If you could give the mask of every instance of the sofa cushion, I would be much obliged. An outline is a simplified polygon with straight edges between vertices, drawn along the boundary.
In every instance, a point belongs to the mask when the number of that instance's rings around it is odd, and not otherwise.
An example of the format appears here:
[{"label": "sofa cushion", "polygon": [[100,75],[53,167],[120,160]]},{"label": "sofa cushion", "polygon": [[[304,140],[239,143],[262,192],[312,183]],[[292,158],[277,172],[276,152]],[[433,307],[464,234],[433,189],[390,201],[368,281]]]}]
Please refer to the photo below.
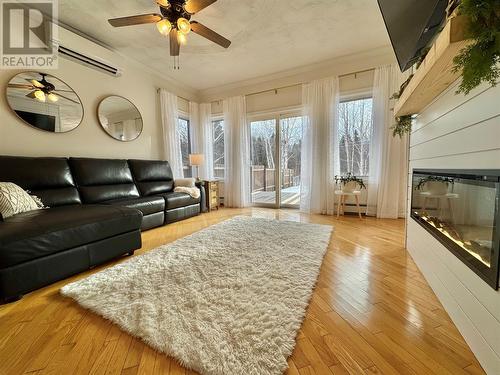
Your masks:
[{"label": "sofa cushion", "polygon": [[62,251],[108,238],[120,234],[140,229],[142,218],[141,211],[124,207],[101,205],[74,205],[31,211],[15,215],[0,222],[0,269],[27,261],[42,257]]},{"label": "sofa cushion", "polygon": [[0,214],[2,218],[7,218],[19,213],[35,210],[40,208],[36,200],[25,191],[17,185],[11,182],[0,182]]},{"label": "sofa cushion", "polygon": [[192,198],[189,194],[183,193],[172,192],[161,195],[165,198],[166,206],[166,210],[174,209],[188,206],[198,204],[200,203],[200,198]]},{"label": "sofa cushion", "polygon": [[111,200],[139,197],[139,193],[134,183],[130,169],[126,160],[112,159],[71,158],[70,157],[69,162],[74,177],[81,195],[83,203],[98,203]]},{"label": "sofa cushion", "polygon": [[163,197],[157,196],[148,197],[130,198],[108,201],[102,204],[109,204],[115,206],[120,206],[137,209],[143,213],[143,215],[147,215],[165,211],[165,201]]},{"label": "sofa cushion", "polygon": [[65,205],[72,205],[81,203],[80,197],[74,182],[67,159],[63,158],[33,157],[0,156],[0,181],[8,182],[12,182],[40,198],[45,205],[51,207]]},{"label": "sofa cushion", "polygon": [[142,160],[129,160],[128,162],[134,178],[142,196],[149,196],[173,191],[174,185],[173,175],[169,163],[166,161]]}]

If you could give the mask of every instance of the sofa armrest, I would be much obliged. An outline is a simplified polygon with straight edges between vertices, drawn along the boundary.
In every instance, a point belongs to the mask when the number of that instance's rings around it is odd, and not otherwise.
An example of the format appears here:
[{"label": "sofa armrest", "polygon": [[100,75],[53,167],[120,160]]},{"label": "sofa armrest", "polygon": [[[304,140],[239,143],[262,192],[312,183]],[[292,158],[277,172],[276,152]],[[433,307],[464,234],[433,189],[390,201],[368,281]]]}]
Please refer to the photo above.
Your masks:
[{"label": "sofa armrest", "polygon": [[196,184],[196,188],[197,186],[200,190],[200,210],[203,214],[204,213],[208,211],[206,203],[206,192],[204,186],[204,182],[202,181],[197,181]]}]

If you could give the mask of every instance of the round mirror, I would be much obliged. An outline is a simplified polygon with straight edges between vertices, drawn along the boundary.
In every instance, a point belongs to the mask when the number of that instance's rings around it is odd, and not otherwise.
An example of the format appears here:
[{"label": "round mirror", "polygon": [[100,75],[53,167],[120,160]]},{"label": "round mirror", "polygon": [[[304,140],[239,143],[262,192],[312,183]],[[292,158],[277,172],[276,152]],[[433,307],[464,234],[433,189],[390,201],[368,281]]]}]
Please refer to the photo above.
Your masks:
[{"label": "round mirror", "polygon": [[51,75],[37,72],[24,72],[16,75],[9,81],[6,94],[8,103],[10,107],[19,118],[29,125],[41,130],[56,133],[62,133],[70,131],[76,128],[81,122],[83,118],[83,107],[80,99],[71,87],[59,79]]},{"label": "round mirror", "polygon": [[100,124],[106,132],[108,134],[115,139],[122,141],[131,141],[137,139],[142,132],[143,126],[142,117],[138,109],[128,100],[119,96],[109,96],[102,100],[98,107],[98,116]]}]

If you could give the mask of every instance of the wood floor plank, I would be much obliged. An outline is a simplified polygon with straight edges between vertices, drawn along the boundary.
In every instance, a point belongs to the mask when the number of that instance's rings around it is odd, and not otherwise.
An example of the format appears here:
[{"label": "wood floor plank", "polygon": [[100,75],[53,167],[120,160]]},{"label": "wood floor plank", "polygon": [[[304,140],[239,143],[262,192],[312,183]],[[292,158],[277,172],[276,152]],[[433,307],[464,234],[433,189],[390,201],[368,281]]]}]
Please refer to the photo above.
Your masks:
[{"label": "wood floor plank", "polygon": [[108,375],[116,374],[120,374],[124,366],[125,361],[127,356],[130,345],[132,341],[132,337],[126,333],[124,331],[117,340],[112,354],[106,368],[105,374]]},{"label": "wood floor plank", "polygon": [[290,357],[287,362],[288,362],[288,366],[289,366],[287,370],[285,371],[285,375],[299,375],[299,372],[294,362]]},{"label": "wood floor plank", "polygon": [[155,362],[157,353],[155,350],[148,346],[144,346],[144,350],[142,353],[140,360],[137,373],[139,375],[149,375],[154,373],[155,366]]},{"label": "wood floor plank", "polygon": [[297,341],[297,346],[301,347],[302,351],[313,369],[316,373],[320,374],[324,374],[326,375],[331,373],[327,365],[322,359],[320,355],[312,343],[308,338]]},{"label": "wood floor plank", "polygon": [[[288,361],[287,375],[360,374],[410,375],[425,374],[485,374],[479,364],[413,261],[404,248],[404,220],[360,219],[354,216],[334,217],[304,214],[294,210],[251,209],[223,209],[142,233],[143,246],[136,254],[140,254],[237,215],[241,215],[334,225],[334,234],[324,259],[315,289],[302,326],[297,336],[297,344]],[[58,290],[68,283],[78,280],[122,261],[121,259],[98,267],[26,295],[20,302],[0,306],[0,374],[79,374],[164,375],[177,374],[192,375],[197,373],[184,368],[175,360],[153,349],[122,331],[115,325],[81,307],[71,300],[60,295]]]}]

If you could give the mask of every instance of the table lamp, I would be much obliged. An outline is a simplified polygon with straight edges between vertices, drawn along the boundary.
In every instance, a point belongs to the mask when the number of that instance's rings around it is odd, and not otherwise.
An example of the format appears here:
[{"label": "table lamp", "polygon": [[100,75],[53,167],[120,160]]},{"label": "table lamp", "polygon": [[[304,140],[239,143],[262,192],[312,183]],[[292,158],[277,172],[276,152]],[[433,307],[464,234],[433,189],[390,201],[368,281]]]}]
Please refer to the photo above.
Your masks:
[{"label": "table lamp", "polygon": [[189,154],[189,162],[191,166],[195,166],[196,168],[196,179],[199,180],[199,166],[204,164],[204,154]]}]

